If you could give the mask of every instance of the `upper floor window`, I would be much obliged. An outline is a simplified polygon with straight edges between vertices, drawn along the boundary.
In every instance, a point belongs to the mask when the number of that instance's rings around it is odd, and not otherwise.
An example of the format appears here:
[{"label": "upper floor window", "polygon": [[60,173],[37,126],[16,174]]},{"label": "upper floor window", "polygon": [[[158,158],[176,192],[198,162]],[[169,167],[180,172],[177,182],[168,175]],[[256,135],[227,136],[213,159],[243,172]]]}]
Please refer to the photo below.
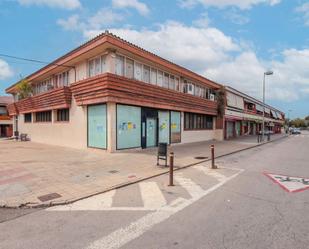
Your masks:
[{"label": "upper floor window", "polygon": [[137,62],[135,64],[134,77],[135,79],[141,81],[142,79],[142,64]]},{"label": "upper floor window", "polygon": [[115,72],[117,75],[124,76],[124,57],[119,55],[116,55],[116,59]]},{"label": "upper floor window", "polygon": [[169,74],[168,73],[164,73],[163,83],[163,87],[168,88],[169,88]]},{"label": "upper floor window", "polygon": [[134,78],[134,61],[128,58],[126,58],[126,68],[125,72],[126,70],[125,75],[126,77],[132,79]]},{"label": "upper floor window", "polygon": [[54,80],[55,78],[55,85],[58,87],[68,86],[69,80],[69,71],[64,71],[66,72],[63,72],[59,74],[55,75]]},{"label": "upper floor window", "polygon": [[157,76],[157,85],[162,87],[163,85],[163,72],[162,71],[158,71]]},{"label": "upper floor window", "polygon": [[157,70],[153,68],[151,68],[151,84],[152,84],[156,85],[157,83]]},{"label": "upper floor window", "polygon": [[170,74],[169,85],[169,89],[175,90],[176,86],[175,88],[175,76],[171,75]]},{"label": "upper floor window", "polygon": [[145,66],[144,64],[143,69],[143,81],[147,83],[150,83],[150,68],[149,66]]},{"label": "upper floor window", "polygon": [[99,74],[107,72],[107,66],[106,55],[103,55],[92,59],[88,61],[88,71],[89,77],[92,77]]}]

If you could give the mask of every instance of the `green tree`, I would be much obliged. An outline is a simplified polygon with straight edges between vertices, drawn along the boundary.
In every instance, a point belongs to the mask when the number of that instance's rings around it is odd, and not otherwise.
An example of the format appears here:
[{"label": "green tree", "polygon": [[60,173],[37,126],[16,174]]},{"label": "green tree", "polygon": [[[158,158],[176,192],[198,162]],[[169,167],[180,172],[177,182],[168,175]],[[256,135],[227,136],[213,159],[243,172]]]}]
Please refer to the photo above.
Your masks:
[{"label": "green tree", "polygon": [[218,116],[222,118],[224,116],[225,108],[225,100],[226,98],[225,93],[226,95],[224,87],[221,87],[217,92],[217,96],[218,112]]},{"label": "green tree", "polygon": [[17,89],[18,97],[20,100],[23,99],[28,98],[28,97],[32,96],[32,88],[28,81],[26,79],[22,79],[17,85]]}]

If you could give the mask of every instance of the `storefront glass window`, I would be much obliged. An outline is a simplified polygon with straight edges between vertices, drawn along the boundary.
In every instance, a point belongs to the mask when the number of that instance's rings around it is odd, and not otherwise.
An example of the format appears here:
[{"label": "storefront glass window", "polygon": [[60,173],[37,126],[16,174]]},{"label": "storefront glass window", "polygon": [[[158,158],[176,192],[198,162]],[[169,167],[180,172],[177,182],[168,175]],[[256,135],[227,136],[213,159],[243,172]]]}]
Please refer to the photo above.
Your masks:
[{"label": "storefront glass window", "polygon": [[169,112],[167,111],[159,111],[159,143],[168,143],[169,145],[169,129],[170,125],[169,118]]},{"label": "storefront glass window", "polygon": [[123,105],[117,105],[117,149],[123,149],[140,147],[141,145],[141,109],[142,108],[138,107]]},{"label": "storefront glass window", "polygon": [[171,143],[180,143],[181,141],[181,119],[180,112],[177,112],[171,111]]}]

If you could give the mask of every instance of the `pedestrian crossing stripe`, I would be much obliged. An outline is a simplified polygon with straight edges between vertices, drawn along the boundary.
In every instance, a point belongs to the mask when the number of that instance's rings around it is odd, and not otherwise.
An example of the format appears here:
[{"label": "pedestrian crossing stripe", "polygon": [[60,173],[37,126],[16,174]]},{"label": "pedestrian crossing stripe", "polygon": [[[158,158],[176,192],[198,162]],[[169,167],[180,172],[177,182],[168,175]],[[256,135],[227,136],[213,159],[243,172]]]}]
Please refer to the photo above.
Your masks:
[{"label": "pedestrian crossing stripe", "polygon": [[[155,211],[165,207],[173,208],[168,204],[164,195],[157,182],[153,181],[144,181],[139,183],[138,182],[139,191],[141,195],[143,203],[143,206],[133,207],[113,206],[113,199],[115,195],[117,190],[113,190],[94,196],[72,203],[67,205],[63,205],[51,207],[45,210],[49,211],[99,211],[97,210],[106,211]],[[197,198],[202,195],[208,189],[203,189],[199,184],[195,183],[192,179],[188,177],[182,172],[176,172],[174,178],[177,185],[186,191],[191,197],[191,199]],[[220,183],[226,182],[229,177],[226,176],[214,170],[201,165],[202,166],[194,166],[193,168],[204,173],[204,175],[214,178]],[[228,169],[237,172],[241,172],[244,170],[232,168]]]},{"label": "pedestrian crossing stripe", "polygon": [[279,174],[268,173],[264,172],[263,174],[269,178],[274,182],[280,186],[281,188],[290,193],[300,192],[305,190],[308,189],[309,189],[309,178],[298,177],[290,176]]}]

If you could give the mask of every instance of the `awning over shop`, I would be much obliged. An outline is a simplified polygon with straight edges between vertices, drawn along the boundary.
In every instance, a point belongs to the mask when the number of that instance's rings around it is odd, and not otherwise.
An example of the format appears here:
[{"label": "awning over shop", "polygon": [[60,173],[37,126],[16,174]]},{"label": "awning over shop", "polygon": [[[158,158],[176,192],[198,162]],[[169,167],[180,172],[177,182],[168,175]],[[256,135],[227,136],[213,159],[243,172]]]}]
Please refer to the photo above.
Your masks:
[{"label": "awning over shop", "polygon": [[270,114],[270,109],[265,107],[265,113]]},{"label": "awning over shop", "polygon": [[277,113],[278,118],[282,120],[283,118],[281,114],[282,113]]},{"label": "awning over shop", "polygon": [[262,112],[263,112],[263,106],[262,105],[256,104],[256,110]]},{"label": "awning over shop", "polygon": [[271,110],[270,109],[271,115],[275,118],[277,118],[277,115],[275,111]]}]

